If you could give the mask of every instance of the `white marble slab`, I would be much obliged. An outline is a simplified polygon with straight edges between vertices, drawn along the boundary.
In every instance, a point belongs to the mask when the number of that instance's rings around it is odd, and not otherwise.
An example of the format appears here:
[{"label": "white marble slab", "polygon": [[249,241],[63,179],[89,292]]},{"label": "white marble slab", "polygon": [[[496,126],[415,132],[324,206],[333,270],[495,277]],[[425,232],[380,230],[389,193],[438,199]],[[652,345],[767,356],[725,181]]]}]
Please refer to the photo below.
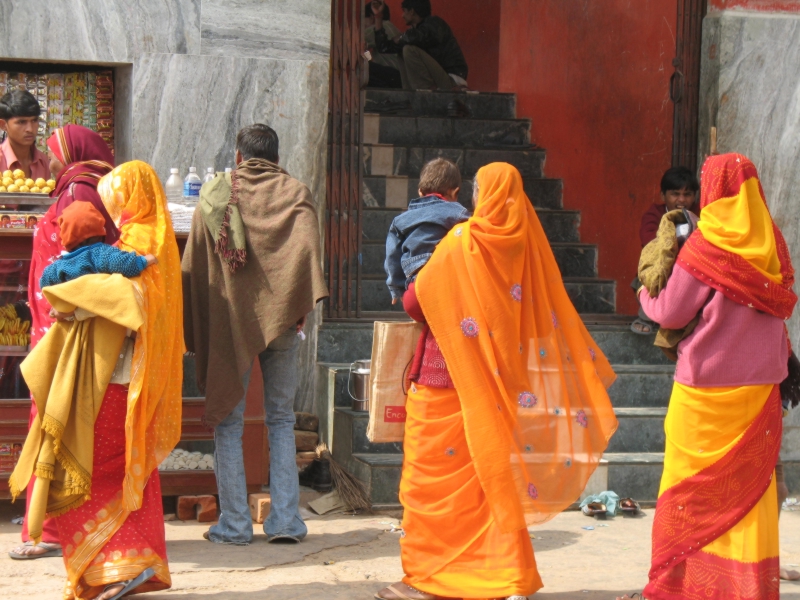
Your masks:
[{"label": "white marble slab", "polygon": [[[757,166],[773,217],[782,230],[790,248],[795,268],[800,268],[800,108],[800,15],[724,12],[707,18],[704,29],[703,76],[700,117],[701,153],[707,152],[708,127],[715,125],[718,129],[719,152],[739,152],[748,156]],[[789,322],[790,335],[796,348],[800,343],[800,307]]]},{"label": "white marble slab", "polygon": [[154,52],[189,54],[200,52],[200,24],[201,0],[0,0],[0,56],[7,58],[72,61],[87,62],[130,62],[141,53]]},{"label": "white marble slab", "polygon": [[202,54],[266,58],[315,59],[328,60],[330,47],[331,27],[331,2],[323,0],[202,0]]}]

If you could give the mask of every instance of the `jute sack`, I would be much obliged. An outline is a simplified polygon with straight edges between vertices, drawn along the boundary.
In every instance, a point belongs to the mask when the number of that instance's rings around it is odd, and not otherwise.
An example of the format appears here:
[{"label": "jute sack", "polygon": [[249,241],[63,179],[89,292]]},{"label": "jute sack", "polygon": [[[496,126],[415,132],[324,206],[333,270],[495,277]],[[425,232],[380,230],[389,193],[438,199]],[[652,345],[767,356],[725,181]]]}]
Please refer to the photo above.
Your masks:
[{"label": "jute sack", "polygon": [[370,378],[370,412],[367,436],[370,442],[377,443],[402,442],[406,418],[405,404],[407,391],[404,382],[406,370],[410,368],[423,325],[412,321],[406,322],[376,322],[374,324],[374,332]]}]

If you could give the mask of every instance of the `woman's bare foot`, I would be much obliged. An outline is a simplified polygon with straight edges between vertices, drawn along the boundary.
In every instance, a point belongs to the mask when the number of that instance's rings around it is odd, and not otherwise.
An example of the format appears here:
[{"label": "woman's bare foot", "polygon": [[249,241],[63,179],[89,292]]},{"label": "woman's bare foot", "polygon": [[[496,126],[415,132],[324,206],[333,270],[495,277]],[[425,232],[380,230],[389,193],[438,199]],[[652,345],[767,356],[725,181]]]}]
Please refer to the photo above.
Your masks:
[{"label": "woman's bare foot", "polygon": [[780,570],[780,579],[788,581],[796,581],[800,580],[800,572],[793,570],[789,570],[782,568]]},{"label": "woman's bare foot", "polygon": [[97,596],[95,600],[108,600],[123,590],[124,584],[120,583],[115,585],[114,584],[107,586],[103,592],[98,596]]}]

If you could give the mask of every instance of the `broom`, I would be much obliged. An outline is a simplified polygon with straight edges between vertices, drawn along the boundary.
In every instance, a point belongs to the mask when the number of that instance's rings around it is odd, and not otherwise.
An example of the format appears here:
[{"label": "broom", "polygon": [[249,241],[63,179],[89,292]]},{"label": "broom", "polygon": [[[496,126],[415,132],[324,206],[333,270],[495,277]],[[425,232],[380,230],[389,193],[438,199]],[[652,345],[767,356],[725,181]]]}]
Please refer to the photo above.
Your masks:
[{"label": "broom", "polygon": [[371,502],[368,494],[362,482],[348,472],[334,460],[329,449],[325,443],[322,443],[317,446],[316,451],[317,458],[321,460],[327,460],[330,465],[331,474],[333,485],[337,490],[342,501],[353,510],[367,510],[371,509]]}]

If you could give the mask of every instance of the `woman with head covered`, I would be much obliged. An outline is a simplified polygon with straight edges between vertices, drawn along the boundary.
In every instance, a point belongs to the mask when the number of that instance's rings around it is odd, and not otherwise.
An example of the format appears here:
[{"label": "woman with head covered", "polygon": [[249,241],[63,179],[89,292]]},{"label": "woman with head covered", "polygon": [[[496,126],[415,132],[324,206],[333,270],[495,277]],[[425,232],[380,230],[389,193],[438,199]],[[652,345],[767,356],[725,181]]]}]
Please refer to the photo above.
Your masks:
[{"label": "woman with head covered", "polygon": [[478,171],[474,216],[449,231],[404,297],[404,307],[415,320],[426,322],[408,396],[400,499],[404,507],[402,558],[406,578],[375,595],[381,600],[453,598],[516,598],[531,595],[542,587],[527,527],[550,519],[578,499],[617,425],[606,390],[615,377],[607,360],[588,333],[569,298],[550,247],[531,203],[525,194],[520,173],[511,165],[496,162]]}]

